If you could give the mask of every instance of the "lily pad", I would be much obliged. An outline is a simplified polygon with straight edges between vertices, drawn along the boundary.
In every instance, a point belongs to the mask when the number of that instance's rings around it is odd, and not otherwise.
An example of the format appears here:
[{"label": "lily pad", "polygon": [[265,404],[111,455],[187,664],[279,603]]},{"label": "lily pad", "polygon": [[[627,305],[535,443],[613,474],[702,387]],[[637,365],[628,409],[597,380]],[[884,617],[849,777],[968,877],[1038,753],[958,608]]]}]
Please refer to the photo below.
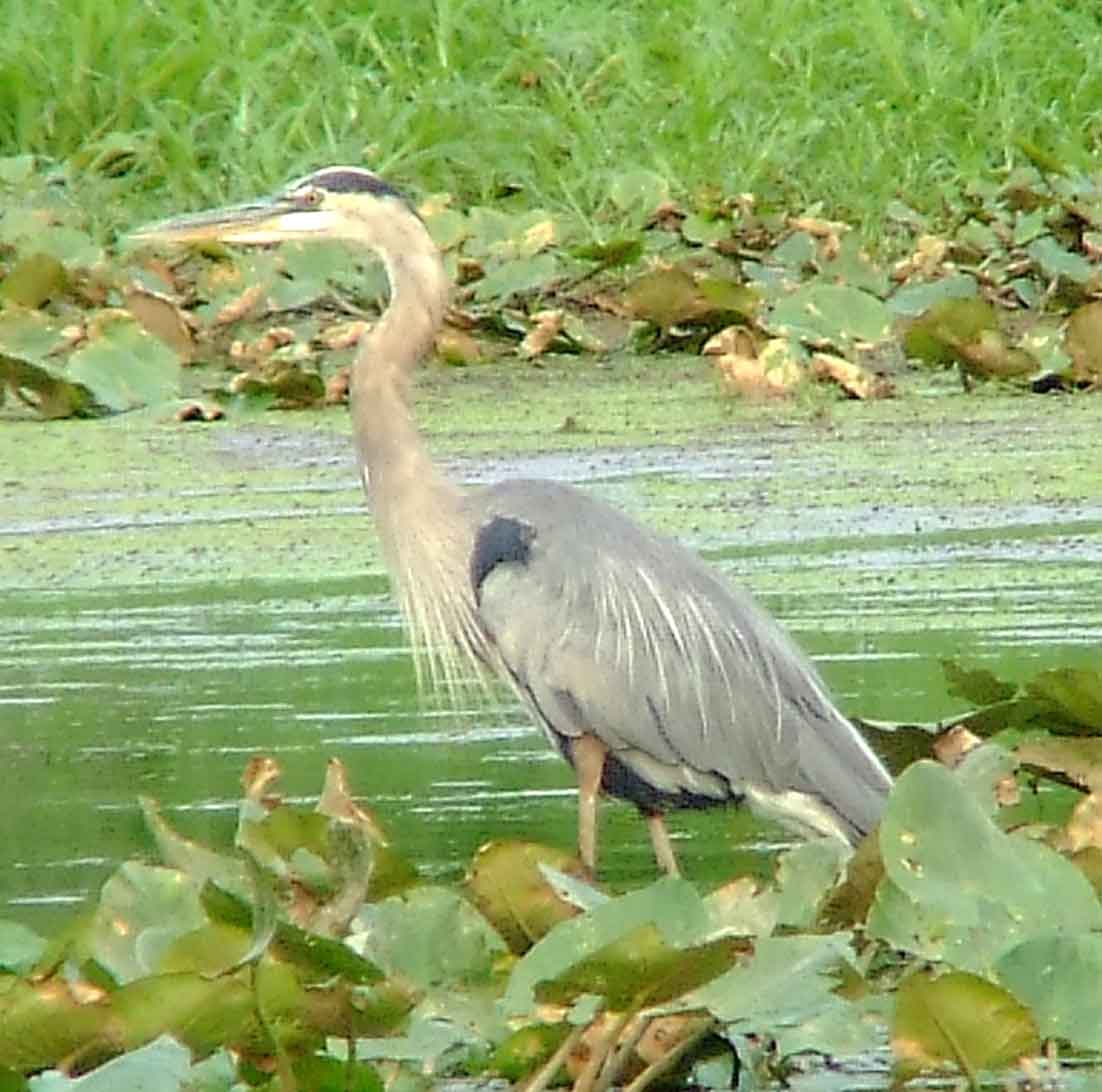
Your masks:
[{"label": "lily pad", "polygon": [[1030,1005],[1042,1037],[1067,1040],[1080,1049],[1102,1051],[1102,937],[1096,935],[1050,936],[1032,938],[1008,952],[999,961],[996,968],[1000,980],[1020,1001]]},{"label": "lily pad", "polygon": [[770,328],[782,334],[815,344],[827,343],[842,349],[850,348],[854,342],[877,343],[888,338],[891,326],[891,315],[884,303],[875,296],[860,289],[842,285],[814,283],[802,287],[776,304],[768,318]]},{"label": "lily pad", "polygon": [[66,377],[87,388],[97,402],[114,411],[123,411],[164,402],[178,395],[180,380],[179,361],[175,353],[140,327],[138,323],[128,317],[102,324],[96,336],[69,358]]},{"label": "lily pad", "polygon": [[170,1036],[165,1035],[144,1046],[105,1063],[79,1078],[70,1078],[56,1071],[41,1074],[31,1079],[28,1085],[29,1092],[175,1092],[194,1087],[188,1080],[191,1067],[191,1056],[189,1051]]},{"label": "lily pad", "polygon": [[987,974],[1004,953],[1029,938],[1046,933],[1076,933],[1102,927],[1102,906],[1086,878],[1074,865],[1043,844],[1003,833],[953,773],[937,763],[922,760],[905,771],[896,783],[881,824],[879,839],[886,873],[869,918],[869,931],[894,945],[966,970]]},{"label": "lily pad", "polygon": [[973,1080],[978,1071],[1001,1069],[1015,1064],[1019,1058],[1037,1054],[1041,1046],[1037,1024],[1029,1009],[1007,991],[985,979],[972,974],[953,972],[939,976],[918,973],[905,979],[898,991],[891,1035],[897,1077],[904,1081],[923,1073],[949,1068],[961,1071]]}]

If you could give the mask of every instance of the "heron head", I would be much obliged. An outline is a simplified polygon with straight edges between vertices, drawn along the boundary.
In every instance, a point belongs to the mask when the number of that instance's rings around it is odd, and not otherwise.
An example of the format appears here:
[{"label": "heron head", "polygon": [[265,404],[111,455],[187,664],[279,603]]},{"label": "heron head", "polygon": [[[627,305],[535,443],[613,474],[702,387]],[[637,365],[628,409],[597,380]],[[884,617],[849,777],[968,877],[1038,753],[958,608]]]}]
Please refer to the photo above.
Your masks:
[{"label": "heron head", "polygon": [[138,241],[179,243],[216,241],[239,244],[270,244],[293,240],[307,241],[312,238],[345,239],[371,239],[373,225],[381,218],[392,217],[397,208],[412,214],[404,196],[378,176],[366,169],[349,166],[334,166],[321,169],[290,184],[271,198],[170,219],[145,226],[132,233],[131,239]]}]

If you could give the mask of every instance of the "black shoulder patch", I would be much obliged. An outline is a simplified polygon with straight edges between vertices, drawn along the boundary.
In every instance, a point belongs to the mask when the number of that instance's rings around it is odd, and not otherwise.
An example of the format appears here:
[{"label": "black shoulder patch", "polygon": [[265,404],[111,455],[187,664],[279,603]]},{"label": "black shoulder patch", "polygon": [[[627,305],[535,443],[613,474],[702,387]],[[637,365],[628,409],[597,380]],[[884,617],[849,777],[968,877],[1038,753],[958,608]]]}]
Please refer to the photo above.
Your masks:
[{"label": "black shoulder patch", "polygon": [[529,524],[514,518],[495,516],[478,530],[470,563],[470,579],[476,602],[480,601],[482,585],[489,574],[497,565],[507,563],[527,564],[530,554],[530,547],[536,536],[534,528]]},{"label": "black shoulder patch", "polygon": [[334,166],[320,169],[294,183],[292,188],[296,189],[303,186],[314,186],[332,193],[368,193],[378,196],[392,196],[404,201],[407,200],[403,194],[377,175],[367,169],[349,166]]}]

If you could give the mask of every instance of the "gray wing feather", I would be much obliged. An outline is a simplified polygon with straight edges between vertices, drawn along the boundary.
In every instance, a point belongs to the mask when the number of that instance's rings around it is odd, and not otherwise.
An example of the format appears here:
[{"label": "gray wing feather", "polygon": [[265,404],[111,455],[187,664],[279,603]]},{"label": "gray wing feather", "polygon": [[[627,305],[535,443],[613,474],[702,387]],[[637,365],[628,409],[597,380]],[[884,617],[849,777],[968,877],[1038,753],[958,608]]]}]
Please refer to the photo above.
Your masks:
[{"label": "gray wing feather", "polygon": [[718,799],[740,795],[748,785],[774,793],[798,792],[823,800],[854,831],[868,830],[877,820],[890,779],[867,745],[833,705],[813,667],[770,616],[677,543],[656,535],[578,490],[549,481],[511,481],[472,494],[468,503],[477,528],[497,515],[519,521],[532,530],[525,557],[491,567],[477,589],[479,617],[507,670],[552,735],[595,734],[640,776],[665,792],[685,791]]}]

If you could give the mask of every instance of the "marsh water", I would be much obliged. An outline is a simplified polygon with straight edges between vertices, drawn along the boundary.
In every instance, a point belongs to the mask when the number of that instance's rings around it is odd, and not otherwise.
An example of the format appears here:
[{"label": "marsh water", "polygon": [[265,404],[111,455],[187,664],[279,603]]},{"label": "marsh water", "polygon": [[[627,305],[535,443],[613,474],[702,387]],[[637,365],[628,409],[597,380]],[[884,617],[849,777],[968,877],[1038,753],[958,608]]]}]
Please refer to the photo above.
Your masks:
[{"label": "marsh water", "polygon": [[[180,831],[222,847],[231,846],[243,766],[257,752],[279,759],[287,799],[313,801],[330,755],[345,760],[356,792],[373,806],[402,849],[431,876],[458,878],[478,845],[492,838],[530,838],[570,847],[575,832],[571,774],[509,700],[450,714],[419,702],[408,652],[341,430],[270,424],[187,437],[156,422],[109,426],[3,426],[41,445],[35,459],[9,445],[0,528],[0,757],[4,790],[0,821],[0,912],[46,931],[97,889],[121,859],[154,855],[136,803],[139,794],[157,798]],[[779,418],[739,431],[722,421],[694,441],[611,447],[605,437],[565,442],[547,430],[547,449],[478,455],[453,437],[447,459],[458,478],[542,474],[578,481],[699,549],[712,564],[754,591],[814,656],[845,709],[873,718],[932,720],[963,709],[947,692],[940,661],[949,657],[1021,680],[1045,666],[1096,663],[1102,642],[1102,494],[1096,446],[1082,439],[1068,461],[1065,425],[1028,430],[994,417],[960,441],[924,412],[910,415],[908,447],[898,414],[870,435]],[[705,883],[747,868],[764,869],[783,835],[736,813],[680,816],[673,825],[686,872]],[[648,839],[629,808],[613,805],[603,812],[604,875],[617,885],[653,875]],[[958,478],[952,467],[987,450],[993,460]],[[101,455],[89,462],[86,445],[93,437]]]}]

